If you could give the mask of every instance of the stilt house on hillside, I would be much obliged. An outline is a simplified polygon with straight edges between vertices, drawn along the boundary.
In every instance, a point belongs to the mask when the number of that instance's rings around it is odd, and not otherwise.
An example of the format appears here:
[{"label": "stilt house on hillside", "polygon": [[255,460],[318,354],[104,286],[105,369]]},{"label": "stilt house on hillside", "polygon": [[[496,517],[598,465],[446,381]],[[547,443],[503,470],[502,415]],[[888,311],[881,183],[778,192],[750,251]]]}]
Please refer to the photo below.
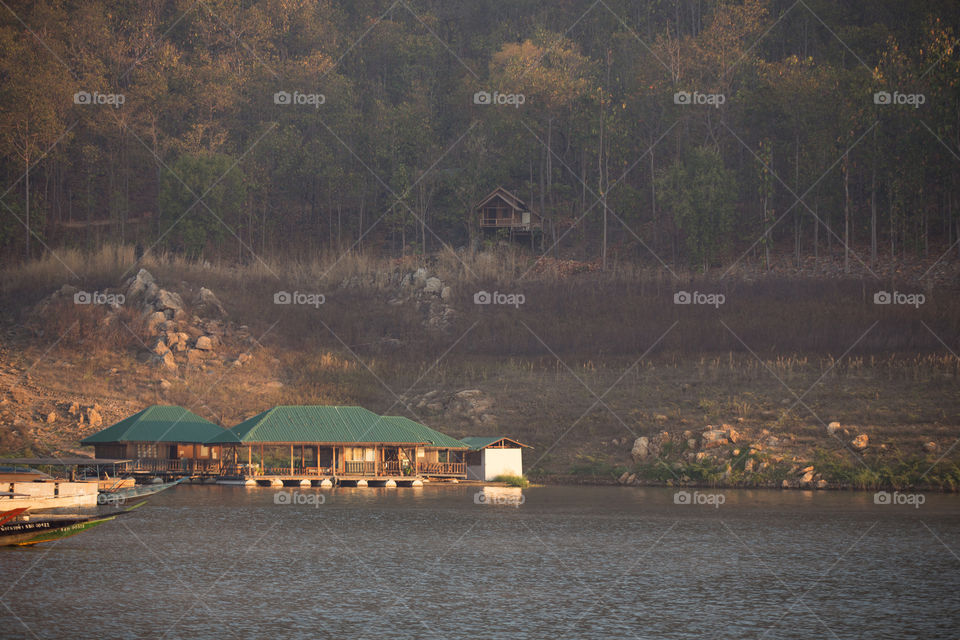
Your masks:
[{"label": "stilt house on hillside", "polygon": [[498,186],[475,206],[475,213],[479,220],[479,227],[482,234],[495,235],[502,230],[508,233],[511,240],[524,241],[530,240],[531,246],[535,235],[542,231],[542,217],[530,209],[524,201],[503,187]]}]

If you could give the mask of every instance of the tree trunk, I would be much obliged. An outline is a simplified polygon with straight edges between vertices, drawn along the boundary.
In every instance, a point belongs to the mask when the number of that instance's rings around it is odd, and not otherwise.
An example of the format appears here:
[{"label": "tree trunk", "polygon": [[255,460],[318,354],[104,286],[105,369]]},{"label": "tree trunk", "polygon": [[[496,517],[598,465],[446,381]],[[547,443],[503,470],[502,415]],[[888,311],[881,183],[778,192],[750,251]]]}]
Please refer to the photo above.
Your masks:
[{"label": "tree trunk", "polygon": [[843,166],[844,170],[843,174],[844,182],[844,273],[849,273],[849,255],[850,251],[849,247],[850,237],[850,210],[849,187],[849,151],[844,155]]},{"label": "tree trunk", "polygon": [[26,261],[30,259],[31,250],[30,233],[30,172],[29,153],[24,154],[25,164],[25,215],[26,237],[26,250],[25,255]]},{"label": "tree trunk", "polygon": [[877,151],[876,147],[877,131],[875,127],[873,134],[874,142],[873,162],[871,180],[871,267],[875,269],[877,261],[877,213],[876,190],[876,173]]}]

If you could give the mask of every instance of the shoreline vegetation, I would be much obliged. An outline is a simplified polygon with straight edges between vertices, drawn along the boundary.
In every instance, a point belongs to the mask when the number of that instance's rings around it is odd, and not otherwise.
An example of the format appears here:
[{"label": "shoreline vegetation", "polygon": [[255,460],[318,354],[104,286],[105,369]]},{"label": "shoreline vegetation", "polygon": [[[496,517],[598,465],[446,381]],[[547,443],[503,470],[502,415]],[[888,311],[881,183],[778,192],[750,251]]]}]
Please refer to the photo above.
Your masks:
[{"label": "shoreline vegetation", "polygon": [[[960,365],[953,342],[960,333],[960,307],[954,265],[943,262],[936,271],[948,278],[936,286],[916,279],[932,264],[891,265],[903,278],[835,277],[758,272],[755,260],[745,260],[735,275],[683,273],[680,280],[652,267],[619,263],[602,273],[592,263],[546,258],[516,247],[499,244],[487,251],[386,258],[351,253],[338,257],[242,264],[191,260],[174,254],[148,255],[138,264],[131,246],[61,252],[0,269],[3,339],[0,351],[0,381],[8,390],[0,400],[0,421],[12,427],[0,435],[0,455],[38,455],[74,451],[82,436],[158,401],[184,406],[224,427],[277,404],[356,404],[382,414],[403,414],[455,436],[504,433],[534,446],[523,458],[531,482],[692,486],[959,490],[960,454],[955,445],[960,427]],[[214,348],[194,359],[168,341],[171,356],[160,363],[156,335],[142,309],[75,303],[63,288],[114,293],[142,268],[183,302],[186,325],[175,330],[215,335]],[[873,296],[880,290],[924,293],[921,305],[875,305]],[[321,305],[274,304],[277,291],[323,294]],[[679,291],[724,294],[722,305],[676,304]],[[477,291],[524,295],[520,305],[475,304]],[[224,315],[214,320],[196,316],[222,303]]]},{"label": "shoreline vegetation", "polygon": [[855,491],[908,490],[948,493],[960,493],[960,466],[952,462],[931,464],[929,460],[916,459],[893,465],[879,465],[870,468],[836,461],[818,466],[816,462],[802,468],[812,467],[818,478],[818,482],[801,482],[802,477],[811,471],[797,472],[796,468],[782,467],[771,474],[749,474],[734,472],[726,479],[723,465],[708,468],[698,465],[647,465],[630,468],[617,466],[611,474],[590,473],[578,467],[567,473],[536,475],[532,477],[535,483],[611,486],[702,487],[741,489],[851,490]]}]

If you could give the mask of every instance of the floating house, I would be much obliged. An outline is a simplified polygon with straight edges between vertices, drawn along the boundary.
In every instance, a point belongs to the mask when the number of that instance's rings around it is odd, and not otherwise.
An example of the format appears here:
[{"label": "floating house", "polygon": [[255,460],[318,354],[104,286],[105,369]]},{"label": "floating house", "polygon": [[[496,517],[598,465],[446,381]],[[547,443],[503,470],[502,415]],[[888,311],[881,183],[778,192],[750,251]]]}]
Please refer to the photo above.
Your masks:
[{"label": "floating house", "polygon": [[149,473],[166,472],[189,475],[219,473],[221,466],[220,446],[206,444],[208,441],[224,433],[224,429],[182,407],[166,405],[153,405],[99,432],[81,440],[81,445],[94,446],[96,458],[107,458],[128,460],[118,471],[134,473]]},{"label": "floating house", "polygon": [[225,469],[228,474],[240,478],[269,476],[280,482],[300,478],[304,481],[315,478],[355,481],[384,481],[396,478],[429,476],[451,478],[466,478],[466,466],[462,456],[468,448],[466,444],[406,418],[380,416],[364,408],[352,406],[278,406],[256,415],[207,441],[208,446],[221,448],[228,465]]},{"label": "floating house", "polygon": [[244,484],[316,484],[323,486],[338,483],[418,484],[423,478],[492,480],[499,475],[523,475],[522,449],[530,447],[511,438],[493,436],[465,438],[461,441],[403,416],[382,416],[357,406],[277,406],[256,415],[226,430],[179,406],[153,405],[81,441],[83,445],[94,446],[96,459],[113,465],[113,474],[128,473],[140,477],[168,477],[187,476],[213,481]]},{"label": "floating house", "polygon": [[530,239],[532,243],[533,233],[542,229],[542,217],[530,209],[524,201],[503,187],[498,186],[475,206],[475,214],[479,219],[479,226],[482,233],[496,233],[502,230],[507,231],[511,239],[524,240]]},{"label": "floating house", "polygon": [[472,480],[491,481],[501,475],[514,475],[518,476],[523,474],[522,449],[531,447],[510,438],[493,436],[462,437],[461,442],[469,446],[469,450],[466,454],[467,472],[467,478]]}]

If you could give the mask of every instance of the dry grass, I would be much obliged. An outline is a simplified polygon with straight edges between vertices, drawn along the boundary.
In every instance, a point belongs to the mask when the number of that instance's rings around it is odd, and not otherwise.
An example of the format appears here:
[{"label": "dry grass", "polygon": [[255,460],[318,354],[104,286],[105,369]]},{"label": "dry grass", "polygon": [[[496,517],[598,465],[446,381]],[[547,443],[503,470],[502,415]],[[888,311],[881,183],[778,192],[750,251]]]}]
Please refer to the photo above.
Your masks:
[{"label": "dry grass", "polygon": [[[619,264],[608,273],[589,272],[567,277],[554,262],[521,278],[534,263],[530,254],[505,246],[490,252],[456,253],[446,250],[428,258],[383,259],[360,254],[248,264],[206,263],[166,254],[148,256],[143,263],[163,285],[182,292],[205,286],[216,291],[236,324],[247,324],[257,341],[252,362],[242,368],[187,372],[163,395],[158,388],[160,372],[135,358],[143,349],[141,320],[134,311],[124,311],[124,327],[102,324],[102,309],[67,304],[33,323],[42,333],[29,343],[35,358],[62,336],[50,356],[74,365],[58,373],[68,391],[147,403],[162,400],[186,406],[223,424],[232,424],[276,404],[350,403],[400,414],[396,396],[423,377],[411,394],[481,388],[494,400],[495,425],[481,427],[465,418],[415,410],[427,423],[455,435],[502,431],[535,445],[539,457],[571,426],[577,425],[539,465],[557,472],[587,458],[625,463],[628,449],[605,450],[601,441],[655,431],[697,429],[709,423],[738,421],[778,429],[812,443],[823,437],[821,420],[871,426],[878,438],[901,439],[915,449],[923,437],[943,439],[960,423],[959,362],[939,340],[953,348],[960,331],[960,302],[953,291],[928,291],[929,302],[919,309],[873,306],[873,284],[854,280],[803,280],[719,281],[686,275],[680,284],[664,274]],[[133,265],[133,248],[119,246],[89,255],[74,251],[58,252],[77,278],[51,256],[0,271],[0,297],[9,311],[22,311],[64,283],[97,290],[117,285]],[[399,291],[389,278],[423,265],[453,287],[458,320],[445,334],[424,328],[424,311],[413,302],[388,304]],[[524,293],[527,301],[520,309],[473,305],[473,292],[482,289]],[[328,301],[320,308],[272,305],[274,291],[323,291]],[[725,293],[728,301],[720,308],[673,305],[673,294],[679,290]],[[602,405],[586,410],[616,382]],[[384,338],[399,340],[399,345],[384,349]],[[797,393],[816,415],[795,403]],[[448,353],[447,349],[471,327],[469,334]]]}]

